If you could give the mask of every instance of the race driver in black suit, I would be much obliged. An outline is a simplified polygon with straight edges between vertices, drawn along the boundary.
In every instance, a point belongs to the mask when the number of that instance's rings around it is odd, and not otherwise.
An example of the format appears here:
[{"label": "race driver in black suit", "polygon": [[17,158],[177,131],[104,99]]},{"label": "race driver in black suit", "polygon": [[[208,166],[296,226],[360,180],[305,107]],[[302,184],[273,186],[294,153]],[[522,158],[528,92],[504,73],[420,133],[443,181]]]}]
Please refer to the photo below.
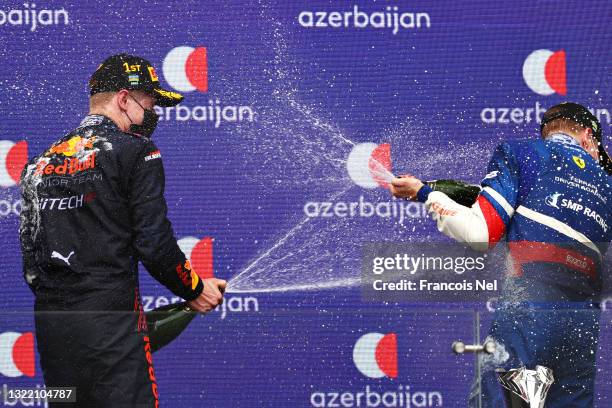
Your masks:
[{"label": "race driver in black suit", "polygon": [[138,290],[138,261],[142,262],[151,275],[175,294],[187,300],[192,309],[205,314],[221,303],[226,282],[218,279],[200,279],[177,244],[171,224],[167,218],[167,206],[164,197],[164,172],[160,150],[150,138],[159,120],[153,106],[174,106],[183,99],[182,95],[162,89],[152,64],[139,57],[122,54],[108,57],[90,78],[90,112],[77,127],[27,164],[22,174],[22,207],[20,232],[24,277],[35,295],[35,320],[37,344],[46,387],[76,387],[77,407],[159,406],[158,393],[147,331]]}]

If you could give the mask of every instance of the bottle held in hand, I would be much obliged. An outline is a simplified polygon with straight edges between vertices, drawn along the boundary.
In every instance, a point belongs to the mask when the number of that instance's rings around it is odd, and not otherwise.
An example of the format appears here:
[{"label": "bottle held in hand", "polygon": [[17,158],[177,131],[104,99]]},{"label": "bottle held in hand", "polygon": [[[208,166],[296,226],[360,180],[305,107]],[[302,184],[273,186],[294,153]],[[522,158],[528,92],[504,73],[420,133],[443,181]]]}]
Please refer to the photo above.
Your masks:
[{"label": "bottle held in hand", "polygon": [[151,349],[154,352],[165,346],[181,334],[198,313],[192,311],[186,302],[182,302],[164,306],[156,309],[149,312],[145,313],[148,329],[148,333],[150,341]]},{"label": "bottle held in hand", "polygon": [[446,179],[442,179],[440,180],[427,181],[423,182],[435,191],[440,191],[456,202],[464,206],[471,207],[475,202],[481,190],[479,186],[465,183],[461,181]]}]

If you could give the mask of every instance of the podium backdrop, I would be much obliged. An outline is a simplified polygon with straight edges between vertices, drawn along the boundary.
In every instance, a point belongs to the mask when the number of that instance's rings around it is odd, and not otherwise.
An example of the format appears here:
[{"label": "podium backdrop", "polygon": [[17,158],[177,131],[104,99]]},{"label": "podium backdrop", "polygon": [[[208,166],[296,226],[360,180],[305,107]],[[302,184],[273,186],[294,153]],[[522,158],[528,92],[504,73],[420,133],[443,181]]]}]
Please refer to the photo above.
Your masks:
[{"label": "podium backdrop", "polygon": [[[475,370],[473,356],[454,356],[449,349],[454,339],[473,343],[486,331],[494,303],[481,306],[368,302],[360,298],[359,277],[362,243],[386,241],[444,241],[419,205],[393,199],[369,165],[372,157],[396,174],[410,173],[428,179],[450,177],[478,183],[496,144],[503,140],[539,137],[539,120],[546,108],[567,99],[589,106],[602,122],[604,137],[610,140],[612,7],[608,1],[464,1],[159,1],[50,1],[3,1],[0,6],[0,268],[2,282],[0,334],[0,397],[7,406],[43,406],[44,402],[6,400],[6,388],[43,385],[33,337],[32,296],[22,278],[18,231],[20,205],[18,178],[26,158],[37,154],[77,125],[88,109],[87,81],[100,62],[110,55],[126,51],[151,60],[162,82],[187,97],[180,106],[157,110],[162,117],[154,137],[164,160],[169,215],[180,243],[199,275],[233,279],[222,309],[197,319],[177,341],[154,355],[161,406],[208,407],[464,407]],[[612,405],[612,312],[604,310],[598,360],[597,407]],[[141,292],[146,310],[179,300],[141,270]]]}]

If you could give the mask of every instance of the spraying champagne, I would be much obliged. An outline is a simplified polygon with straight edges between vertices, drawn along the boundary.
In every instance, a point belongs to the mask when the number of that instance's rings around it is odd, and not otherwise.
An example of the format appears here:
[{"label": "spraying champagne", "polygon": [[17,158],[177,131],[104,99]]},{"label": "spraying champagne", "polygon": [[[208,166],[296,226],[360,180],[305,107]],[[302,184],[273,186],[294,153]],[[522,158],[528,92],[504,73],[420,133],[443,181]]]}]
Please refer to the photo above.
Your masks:
[{"label": "spraying champagne", "polygon": [[[480,186],[466,183],[465,182],[448,179],[439,179],[441,180],[423,181],[424,184],[429,186],[435,191],[439,191],[445,194],[459,204],[470,207],[475,203],[480,191]],[[374,176],[380,180],[390,183],[396,176],[378,161],[371,159],[369,163],[369,169]]]}]

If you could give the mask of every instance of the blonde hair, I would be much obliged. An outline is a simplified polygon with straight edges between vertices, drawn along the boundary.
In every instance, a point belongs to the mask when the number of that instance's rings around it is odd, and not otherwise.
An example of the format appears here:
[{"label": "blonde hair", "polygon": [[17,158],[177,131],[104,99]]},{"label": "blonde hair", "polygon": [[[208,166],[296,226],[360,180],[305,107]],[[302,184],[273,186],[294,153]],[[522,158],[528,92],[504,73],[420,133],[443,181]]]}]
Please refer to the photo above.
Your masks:
[{"label": "blonde hair", "polygon": [[89,102],[90,110],[91,111],[97,110],[106,106],[112,99],[117,92],[101,92],[90,96]]},{"label": "blonde hair", "polygon": [[543,138],[545,138],[552,134],[562,132],[560,133],[565,133],[571,136],[579,136],[586,128],[582,126],[575,121],[564,118],[559,118],[553,120],[545,125],[541,132]]}]

